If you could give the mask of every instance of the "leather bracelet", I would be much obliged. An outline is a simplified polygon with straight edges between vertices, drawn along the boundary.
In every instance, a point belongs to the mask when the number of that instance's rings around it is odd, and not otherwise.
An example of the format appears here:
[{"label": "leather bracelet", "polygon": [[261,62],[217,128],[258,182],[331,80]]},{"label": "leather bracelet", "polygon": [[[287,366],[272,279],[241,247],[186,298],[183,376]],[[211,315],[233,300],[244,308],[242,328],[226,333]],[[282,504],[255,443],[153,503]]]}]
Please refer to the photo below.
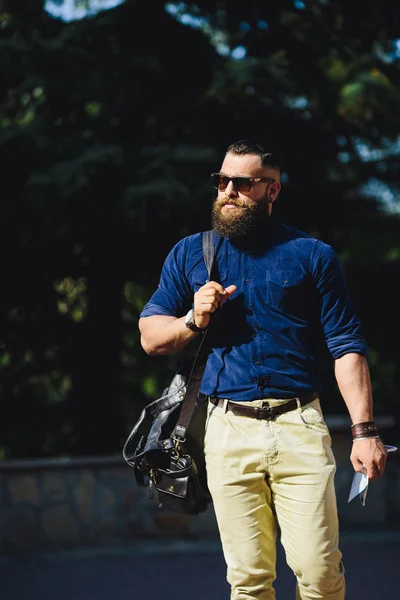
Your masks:
[{"label": "leather bracelet", "polygon": [[351,425],[351,428],[357,428],[359,426],[364,426],[371,425],[375,426],[375,422],[373,420],[369,420],[371,421],[361,422],[355,423]]},{"label": "leather bracelet", "polygon": [[353,435],[353,440],[356,439],[362,438],[379,437],[379,433],[378,430],[373,431],[375,432],[371,432],[363,434]]},{"label": "leather bracelet", "polygon": [[357,423],[351,426],[353,438],[360,437],[358,436],[366,437],[370,437],[378,434],[378,430],[373,420],[367,422]]},{"label": "leather bracelet", "polygon": [[353,443],[357,441],[360,441],[370,439],[377,439],[381,437],[378,435],[372,435],[374,436],[361,437],[357,437],[353,439]]}]

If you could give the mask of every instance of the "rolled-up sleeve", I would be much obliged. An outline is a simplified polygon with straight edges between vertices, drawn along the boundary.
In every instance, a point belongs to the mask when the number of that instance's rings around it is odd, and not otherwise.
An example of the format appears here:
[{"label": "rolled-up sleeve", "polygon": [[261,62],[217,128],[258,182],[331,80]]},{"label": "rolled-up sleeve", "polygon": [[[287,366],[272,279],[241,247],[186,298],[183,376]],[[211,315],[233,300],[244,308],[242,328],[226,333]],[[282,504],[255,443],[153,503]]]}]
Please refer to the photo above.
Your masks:
[{"label": "rolled-up sleeve", "polygon": [[367,356],[369,351],[364,338],[360,331],[360,322],[355,313],[354,307],[350,298],[342,266],[333,248],[319,240],[316,244],[312,267],[313,275],[320,296],[321,316],[321,321],[328,349],[333,358],[336,359],[348,353],[357,353]]}]

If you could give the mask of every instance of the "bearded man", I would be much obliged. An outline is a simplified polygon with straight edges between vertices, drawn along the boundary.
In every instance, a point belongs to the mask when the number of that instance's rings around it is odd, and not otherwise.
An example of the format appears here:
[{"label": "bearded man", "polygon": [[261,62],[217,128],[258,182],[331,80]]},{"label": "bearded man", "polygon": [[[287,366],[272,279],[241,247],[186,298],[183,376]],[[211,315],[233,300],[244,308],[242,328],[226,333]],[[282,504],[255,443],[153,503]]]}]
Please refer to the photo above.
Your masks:
[{"label": "bearded man", "polygon": [[288,564],[296,577],[296,600],[345,600],[345,585],[334,483],[336,464],[320,402],[323,380],[317,339],[321,334],[332,361],[337,384],[352,420],[352,450],[350,459],[356,472],[366,469],[370,480],[383,475],[387,454],[373,419],[373,404],[366,343],[360,332],[360,324],[349,297],[342,266],[331,246],[281,222],[272,215],[273,205],[281,189],[279,161],[265,140],[251,138],[232,143],[227,150],[220,170],[210,176],[218,193],[211,212],[220,281],[207,281],[207,273],[203,258],[201,233],[185,237],[174,246],[164,262],[158,287],[145,306],[139,320],[142,348],[151,356],[175,354],[194,341],[210,326],[210,351],[200,391],[208,400],[205,446],[208,485],[211,493],[231,589],[231,600],[275,600],[276,542],[279,533]]}]

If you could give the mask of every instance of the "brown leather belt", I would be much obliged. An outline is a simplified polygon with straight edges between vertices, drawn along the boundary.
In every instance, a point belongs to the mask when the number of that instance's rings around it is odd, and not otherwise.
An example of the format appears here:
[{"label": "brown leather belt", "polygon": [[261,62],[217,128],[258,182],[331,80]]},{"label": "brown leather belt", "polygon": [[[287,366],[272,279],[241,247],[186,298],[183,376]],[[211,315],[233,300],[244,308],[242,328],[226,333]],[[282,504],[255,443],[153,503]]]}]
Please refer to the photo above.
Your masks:
[{"label": "brown leather belt", "polygon": [[[276,417],[297,408],[299,404],[303,406],[311,402],[318,397],[318,394],[314,392],[293,398],[282,404],[275,406],[271,406],[266,400],[261,407],[247,406],[243,404],[239,404],[235,401],[228,400],[227,405],[227,410],[238,416],[242,416],[265,420],[272,420]],[[225,400],[213,397],[209,397],[211,403],[216,406],[223,407]]]}]

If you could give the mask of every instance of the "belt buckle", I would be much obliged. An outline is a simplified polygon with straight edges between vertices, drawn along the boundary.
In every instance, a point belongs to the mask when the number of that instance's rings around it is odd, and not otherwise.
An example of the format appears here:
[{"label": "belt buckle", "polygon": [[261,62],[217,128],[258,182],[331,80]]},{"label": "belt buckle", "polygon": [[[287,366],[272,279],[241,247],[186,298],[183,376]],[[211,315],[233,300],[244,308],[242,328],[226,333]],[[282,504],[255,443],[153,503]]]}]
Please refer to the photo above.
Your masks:
[{"label": "belt buckle", "polygon": [[265,401],[264,403],[263,401],[261,407],[259,407],[258,412],[257,418],[259,419],[268,420],[272,420],[273,416],[273,408],[269,403]]}]

